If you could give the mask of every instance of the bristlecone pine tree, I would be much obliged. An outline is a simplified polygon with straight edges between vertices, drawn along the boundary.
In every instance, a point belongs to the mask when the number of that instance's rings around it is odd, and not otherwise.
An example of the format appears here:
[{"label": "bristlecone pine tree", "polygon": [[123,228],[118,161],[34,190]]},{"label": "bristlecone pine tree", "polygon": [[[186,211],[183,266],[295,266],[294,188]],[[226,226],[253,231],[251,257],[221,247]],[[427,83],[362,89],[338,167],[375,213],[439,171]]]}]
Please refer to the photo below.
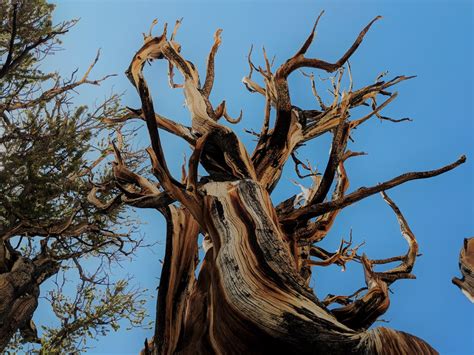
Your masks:
[{"label": "bristlecone pine tree", "polygon": [[[275,70],[264,52],[265,66],[254,66],[249,53],[250,74],[242,80],[248,90],[262,96],[266,104],[257,144],[253,152],[248,152],[233,130],[220,122],[222,118],[230,123],[237,123],[243,117],[233,118],[228,115],[225,101],[216,106],[209,100],[214,80],[214,60],[221,41],[221,30],[217,30],[208,58],[205,79],[202,85],[195,65],[181,55],[181,45],[176,42],[178,22],[169,36],[166,25],[161,36],[146,35],[141,48],[136,52],[126,73],[141,98],[141,109],[130,109],[129,115],[108,122],[122,123],[132,118],[140,118],[146,122],[151,145],[147,150],[157,183],[131,171],[119,148],[115,149],[115,178],[125,197],[137,207],[158,209],[165,217],[167,225],[166,251],[159,287],[155,332],[142,351],[146,354],[260,354],[273,353],[306,354],[433,354],[437,351],[416,336],[383,327],[368,329],[389,307],[388,287],[397,280],[414,278],[412,271],[418,252],[417,241],[401,212],[385,191],[412,180],[430,178],[449,171],[467,161],[464,155],[451,164],[434,170],[405,173],[375,186],[360,188],[348,193],[349,182],[344,166],[346,160],[361,154],[347,149],[352,131],[374,116],[382,120],[401,121],[382,116],[381,110],[397,97],[389,89],[410,77],[399,76],[385,82],[380,76],[375,83],[359,89],[340,87],[344,69],[378,16],[362,30],[350,48],[334,64],[306,55],[314,37],[319,17],[310,34],[293,56]],[[376,260],[360,254],[350,241],[342,241],[337,252],[329,252],[318,246],[328,233],[339,212],[344,208],[378,192],[396,215],[409,249],[405,255]],[[182,88],[192,122],[191,126],[185,126],[158,114],[143,74],[144,63],[164,59],[169,65],[169,81],[172,88]],[[320,301],[309,286],[313,266],[342,265],[350,261],[362,263],[365,274],[366,287],[349,296],[331,296]],[[292,104],[288,79],[293,72],[304,67],[336,74],[333,81],[333,101],[325,104],[318,94],[313,75],[308,74],[320,109],[305,110]],[[160,128],[183,139],[191,145],[193,151],[179,181],[170,174],[160,140]],[[313,186],[275,206],[270,196],[281,177],[283,167],[292,158],[299,176],[312,178]],[[295,156],[295,152],[303,144],[324,134],[331,134],[333,138],[327,165],[321,175]],[[351,111],[358,106],[368,106],[370,111],[364,116],[351,120]],[[198,238],[201,233],[205,255],[199,266]],[[175,84],[173,73],[176,68],[183,76],[183,84]],[[395,263],[394,267],[382,272],[376,270],[377,265]],[[260,74],[264,84],[260,86],[251,75]],[[208,174],[199,178],[198,168],[200,164]],[[274,125],[270,118],[272,109],[275,113]],[[335,303],[341,306],[334,308],[328,306]]]},{"label": "bristlecone pine tree", "polygon": [[[76,21],[71,21],[53,25],[51,17],[54,6],[42,0],[1,0],[0,5],[0,353],[8,346],[9,350],[22,353],[35,349],[45,354],[58,353],[72,353],[85,348],[88,340],[118,328],[120,319],[128,319],[132,326],[140,325],[144,316],[141,292],[127,287],[127,279],[112,283],[108,267],[134,251],[140,242],[131,237],[120,199],[98,206],[92,193],[100,188],[91,184],[92,177],[102,182],[102,193],[116,195],[112,174],[105,169],[91,170],[114,151],[111,146],[98,154],[94,146],[102,146],[98,137],[106,136],[106,125],[100,119],[123,114],[117,95],[113,95],[95,107],[74,106],[75,90],[88,85],[98,85],[103,81],[90,79],[89,75],[98,57],[81,78],[77,79],[75,74],[64,79],[57,73],[42,72],[41,62],[58,48],[60,37],[67,32]],[[42,297],[51,303],[51,316],[41,321],[39,333],[32,319],[39,302],[40,288]],[[42,284],[49,279],[55,280],[46,287]],[[89,162],[90,157],[98,157],[95,161]]]}]

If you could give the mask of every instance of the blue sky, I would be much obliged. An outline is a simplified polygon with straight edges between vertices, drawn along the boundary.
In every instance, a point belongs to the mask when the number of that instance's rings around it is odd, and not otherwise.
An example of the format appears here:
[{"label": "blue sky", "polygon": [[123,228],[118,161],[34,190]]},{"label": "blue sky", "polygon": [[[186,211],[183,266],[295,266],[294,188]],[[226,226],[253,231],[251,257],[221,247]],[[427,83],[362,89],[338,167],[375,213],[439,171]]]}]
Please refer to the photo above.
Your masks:
[{"label": "blue sky", "polygon": [[[389,77],[404,74],[418,77],[395,87],[400,96],[385,110],[385,114],[395,118],[412,117],[414,122],[398,124],[373,120],[358,129],[349,149],[368,152],[368,156],[351,159],[346,165],[352,190],[387,180],[406,171],[433,169],[454,161],[462,154],[468,155],[468,162],[456,170],[429,180],[411,182],[388,192],[404,214],[419,242],[421,254],[414,268],[417,280],[401,280],[392,287],[391,306],[384,319],[391,322],[379,324],[412,333],[426,340],[443,354],[472,354],[474,350],[474,307],[450,281],[453,276],[459,276],[458,255],[463,238],[473,235],[474,150],[473,145],[473,3],[469,1],[230,1],[213,2],[156,1],[81,1],[57,0],[56,21],[80,17],[79,22],[63,40],[64,50],[47,60],[47,67],[59,70],[65,77],[76,68],[84,71],[93,59],[98,48],[102,51],[101,59],[92,73],[97,77],[112,73],[119,74],[98,88],[80,89],[77,103],[99,101],[112,90],[125,93],[123,103],[134,108],[139,106],[138,96],[123,74],[154,18],[160,19],[156,31],[160,31],[165,20],[172,25],[177,18],[185,17],[177,38],[182,45],[183,54],[204,72],[206,59],[216,28],[223,28],[223,43],[216,58],[216,81],[211,98],[215,104],[226,98],[230,114],[236,114],[243,108],[244,120],[233,128],[245,143],[252,147],[252,137],[243,132],[244,128],[259,128],[263,117],[264,99],[246,92],[240,80],[248,71],[246,57],[250,45],[254,44],[254,61],[262,64],[260,49],[264,44],[270,56],[276,55],[276,66],[289,58],[305,39],[317,15],[323,8],[326,12],[319,24],[317,37],[307,55],[331,61],[337,59],[350,45],[360,30],[377,14],[384,18],[375,24],[350,62],[356,88],[372,83],[380,72],[389,70]],[[347,238],[351,229],[356,243],[365,241],[363,252],[376,259],[405,253],[406,246],[393,213],[378,195],[343,210],[323,246],[335,250],[342,236]],[[138,211],[145,223],[142,230],[149,242],[161,242],[151,250],[143,250],[132,263],[124,265],[117,273],[127,273],[135,276],[136,283],[155,292],[158,281],[165,240],[164,220],[157,211]],[[167,88],[166,65],[155,62],[145,73],[154,98],[156,111],[181,122],[189,123],[189,116],[183,105],[182,92]],[[335,266],[319,271],[313,281],[318,296],[322,298],[328,293],[347,294],[363,286],[363,273],[359,264],[350,264],[345,273]],[[99,340],[91,353],[138,353],[145,339],[153,333],[149,330],[122,330]],[[307,80],[296,72],[289,81],[294,104],[304,108],[317,108]],[[301,150],[300,157],[308,158],[321,169],[325,167],[331,138],[328,134]],[[164,149],[173,171],[177,176],[186,145],[164,134]],[[290,164],[272,198],[275,203],[299,191],[291,182],[293,168]],[[49,315],[42,309],[36,317],[39,323]],[[154,299],[149,302],[149,312],[153,316],[156,304]],[[142,133],[140,144],[147,145],[147,136]]]}]

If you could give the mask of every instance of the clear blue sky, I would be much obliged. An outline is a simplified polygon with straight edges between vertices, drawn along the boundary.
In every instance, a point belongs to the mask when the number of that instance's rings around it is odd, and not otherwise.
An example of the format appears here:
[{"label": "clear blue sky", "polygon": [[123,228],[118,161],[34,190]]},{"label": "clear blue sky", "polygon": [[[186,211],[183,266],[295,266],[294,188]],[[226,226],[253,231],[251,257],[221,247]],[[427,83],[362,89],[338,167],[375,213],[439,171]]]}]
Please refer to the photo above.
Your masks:
[{"label": "clear blue sky", "polygon": [[[264,44],[270,56],[276,55],[276,65],[290,57],[306,37],[318,13],[323,9],[327,12],[320,22],[317,37],[307,55],[333,61],[346,50],[362,27],[378,14],[384,19],[375,24],[352,59],[351,64],[356,88],[371,83],[380,72],[387,70],[391,76],[403,74],[419,76],[398,86],[399,97],[385,110],[385,114],[398,118],[409,116],[415,121],[398,125],[372,120],[356,131],[350,149],[368,152],[369,156],[352,159],[347,165],[352,190],[380,182],[407,171],[432,169],[456,160],[462,154],[468,155],[468,162],[454,171],[433,179],[411,182],[388,192],[404,214],[419,241],[421,254],[414,269],[417,280],[401,280],[392,287],[391,306],[384,319],[391,322],[380,324],[412,333],[426,340],[443,354],[474,354],[474,307],[450,281],[453,276],[459,276],[458,255],[464,237],[473,236],[473,158],[473,3],[469,1],[289,1],[222,1],[218,2],[150,1],[79,1],[57,0],[56,21],[81,17],[80,23],[64,38],[64,50],[48,60],[48,67],[58,69],[65,77],[77,67],[84,72],[100,47],[103,56],[91,75],[120,74],[98,89],[88,88],[80,91],[80,102],[99,100],[113,89],[126,92],[123,103],[134,108],[139,106],[138,96],[123,74],[154,18],[160,21],[156,31],[160,31],[165,20],[172,26],[176,19],[185,17],[178,35],[184,55],[204,71],[206,58],[216,28],[223,28],[223,43],[216,58],[216,80],[212,98],[215,104],[226,98],[230,113],[235,114],[244,109],[244,119],[234,130],[251,145],[251,137],[243,132],[243,128],[259,128],[262,119],[264,102],[261,97],[247,93],[240,81],[247,71],[246,55],[251,43],[255,45],[254,60],[261,64],[259,49]],[[367,242],[362,250],[374,259],[405,253],[405,246],[395,216],[378,195],[345,209],[324,244],[328,249],[335,249],[341,237],[347,237],[352,227],[355,242]],[[165,237],[163,217],[156,211],[139,211],[140,217],[148,223],[142,227],[148,241],[161,241],[154,249],[142,251],[135,260],[117,272],[135,275],[137,283],[155,292],[159,277]],[[155,100],[156,111],[182,122],[190,122],[183,104],[182,92],[168,88],[165,63],[156,63],[145,71]],[[350,264],[344,274],[335,266],[319,273],[313,281],[319,298],[331,293],[347,294],[364,285],[360,264]],[[99,340],[91,353],[137,353],[152,330],[122,330]],[[290,85],[293,103],[305,108],[316,108],[308,83],[298,74],[293,74]],[[323,170],[326,163],[330,140],[329,135],[302,150],[301,157],[308,158]],[[176,175],[186,146],[164,134],[164,150]],[[299,191],[291,182],[293,169],[291,165],[272,198],[277,202]],[[44,309],[35,316],[39,324],[49,315]],[[150,316],[155,313],[155,298],[149,304]],[[142,134],[141,145],[147,144],[147,136]]]}]

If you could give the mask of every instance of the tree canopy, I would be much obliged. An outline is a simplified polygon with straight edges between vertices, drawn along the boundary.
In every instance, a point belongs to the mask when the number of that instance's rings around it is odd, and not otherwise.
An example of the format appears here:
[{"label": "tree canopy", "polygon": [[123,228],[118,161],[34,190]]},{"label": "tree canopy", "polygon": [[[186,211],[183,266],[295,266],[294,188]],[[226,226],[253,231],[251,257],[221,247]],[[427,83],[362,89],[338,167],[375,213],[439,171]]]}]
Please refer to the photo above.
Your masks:
[{"label": "tree canopy", "polygon": [[[78,77],[78,71],[64,76],[56,72],[42,72],[41,63],[61,47],[61,38],[77,21],[73,20],[52,25],[52,13],[54,6],[42,0],[22,1],[2,1],[0,8],[0,212],[0,349],[4,349],[10,341],[11,349],[21,349],[28,342],[40,343],[42,352],[74,351],[86,348],[86,340],[118,328],[119,319],[128,319],[132,326],[139,325],[143,317],[141,291],[129,287],[127,278],[111,283],[108,271],[111,266],[132,254],[142,241],[131,237],[135,223],[117,201],[97,207],[91,200],[91,190],[99,189],[92,183],[93,177],[105,185],[110,184],[110,168],[104,165],[99,169],[95,167],[109,155],[107,127],[102,118],[121,116],[120,96],[113,94],[100,104],[88,106],[74,104],[77,87],[98,85],[107,78],[91,79],[91,72],[99,57]],[[42,325],[40,337],[31,318],[38,304],[41,285],[51,277],[55,286],[40,293],[51,302],[52,313],[58,320]],[[106,195],[114,191],[113,185],[100,189]],[[70,284],[71,280],[78,280],[77,284]]]}]

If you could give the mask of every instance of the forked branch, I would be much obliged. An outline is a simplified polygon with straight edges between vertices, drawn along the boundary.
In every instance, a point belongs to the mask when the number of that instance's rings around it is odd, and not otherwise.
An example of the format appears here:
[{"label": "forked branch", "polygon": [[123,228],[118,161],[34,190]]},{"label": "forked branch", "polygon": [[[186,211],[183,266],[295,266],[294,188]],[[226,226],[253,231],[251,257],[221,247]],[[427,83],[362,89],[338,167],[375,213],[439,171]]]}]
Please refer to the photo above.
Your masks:
[{"label": "forked branch", "polygon": [[335,200],[314,205],[303,207],[284,216],[280,221],[283,223],[291,223],[295,221],[301,220],[301,221],[310,219],[331,211],[341,209],[372,195],[392,188],[412,180],[423,179],[430,178],[442,174],[455,168],[466,162],[466,156],[462,155],[458,160],[441,168],[429,171],[411,172],[400,175],[390,180],[371,187],[362,187],[354,192],[343,197]]},{"label": "forked branch", "polygon": [[362,30],[350,48],[334,63],[330,63],[319,59],[311,58],[306,58],[304,55],[309,47],[314,37],[314,32],[319,20],[319,16],[310,35],[300,50],[282,66],[277,70],[276,77],[280,76],[285,78],[295,70],[302,67],[309,67],[323,70],[329,72],[333,72],[338,69],[341,68],[354,53],[362,42],[366,34],[374,22],[382,18],[381,16],[377,16]]}]

